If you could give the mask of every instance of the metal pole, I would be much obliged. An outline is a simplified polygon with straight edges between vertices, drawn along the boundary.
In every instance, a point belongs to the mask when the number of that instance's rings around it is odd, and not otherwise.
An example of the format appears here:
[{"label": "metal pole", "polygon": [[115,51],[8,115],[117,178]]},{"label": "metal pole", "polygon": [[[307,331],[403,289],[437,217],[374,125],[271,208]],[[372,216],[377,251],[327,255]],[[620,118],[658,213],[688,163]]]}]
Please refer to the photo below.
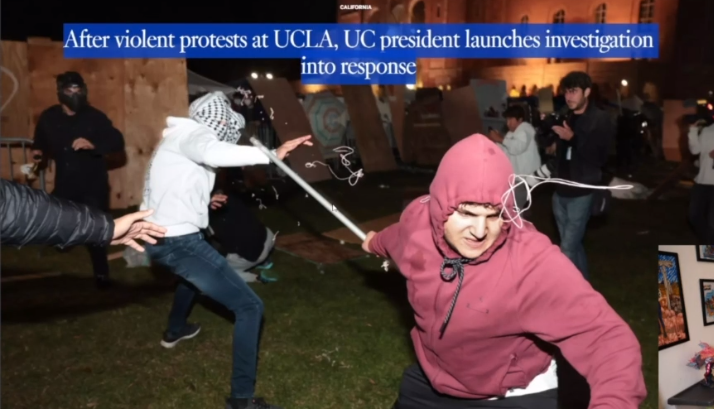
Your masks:
[{"label": "metal pole", "polygon": [[251,137],[250,142],[258,148],[289,176],[304,189],[337,218],[348,228],[362,240],[365,241],[366,235],[363,231],[339,211],[334,205],[330,203],[321,195],[316,191],[286,164],[277,157],[274,153],[269,150],[255,137]]}]

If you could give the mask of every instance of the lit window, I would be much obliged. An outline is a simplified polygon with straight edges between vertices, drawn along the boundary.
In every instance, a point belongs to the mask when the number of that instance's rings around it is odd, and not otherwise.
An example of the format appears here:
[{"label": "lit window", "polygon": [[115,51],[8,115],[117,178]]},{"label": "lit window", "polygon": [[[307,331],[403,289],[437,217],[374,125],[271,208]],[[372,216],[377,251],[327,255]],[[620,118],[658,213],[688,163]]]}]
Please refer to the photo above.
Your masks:
[{"label": "lit window", "polygon": [[605,24],[606,22],[606,13],[607,11],[606,4],[604,3],[598,6],[595,11],[595,23],[598,24]]},{"label": "lit window", "polygon": [[639,23],[645,24],[654,22],[654,12],[655,0],[640,0],[639,19]]}]

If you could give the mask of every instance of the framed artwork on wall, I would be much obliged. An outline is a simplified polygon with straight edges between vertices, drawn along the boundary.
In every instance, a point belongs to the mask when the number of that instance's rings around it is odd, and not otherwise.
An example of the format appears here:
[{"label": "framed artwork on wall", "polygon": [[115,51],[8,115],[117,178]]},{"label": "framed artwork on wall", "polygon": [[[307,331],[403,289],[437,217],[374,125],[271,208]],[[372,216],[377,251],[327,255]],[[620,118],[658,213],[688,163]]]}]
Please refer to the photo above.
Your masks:
[{"label": "framed artwork on wall", "polygon": [[658,262],[658,292],[659,350],[661,350],[680,344],[690,341],[684,300],[683,296],[680,266],[677,253],[664,252],[660,251]]},{"label": "framed artwork on wall", "polygon": [[714,245],[697,245],[696,248],[697,260],[703,262],[714,262]]},{"label": "framed artwork on wall", "polygon": [[714,279],[700,279],[700,292],[702,304],[703,322],[704,326],[713,325],[714,323]]}]

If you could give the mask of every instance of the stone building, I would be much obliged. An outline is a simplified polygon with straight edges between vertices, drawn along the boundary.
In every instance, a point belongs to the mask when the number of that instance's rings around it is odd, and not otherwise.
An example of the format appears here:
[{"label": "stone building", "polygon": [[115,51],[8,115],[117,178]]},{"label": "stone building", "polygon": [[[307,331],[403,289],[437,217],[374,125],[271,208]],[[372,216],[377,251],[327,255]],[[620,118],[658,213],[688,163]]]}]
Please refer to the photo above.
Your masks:
[{"label": "stone building", "polygon": [[[427,87],[465,85],[470,78],[505,79],[509,88],[556,85],[563,74],[574,69],[588,71],[595,81],[603,85],[605,94],[626,78],[631,90],[640,93],[648,82],[659,98],[693,98],[714,87],[714,1],[709,0],[362,0],[361,4],[371,5],[371,10],[341,11],[338,17],[339,23],[603,23],[657,23],[660,28],[660,58],[651,61],[622,59],[576,60],[532,59],[511,60],[483,59],[432,59],[419,61],[418,85]],[[340,4],[358,4],[360,0],[340,0]]]}]

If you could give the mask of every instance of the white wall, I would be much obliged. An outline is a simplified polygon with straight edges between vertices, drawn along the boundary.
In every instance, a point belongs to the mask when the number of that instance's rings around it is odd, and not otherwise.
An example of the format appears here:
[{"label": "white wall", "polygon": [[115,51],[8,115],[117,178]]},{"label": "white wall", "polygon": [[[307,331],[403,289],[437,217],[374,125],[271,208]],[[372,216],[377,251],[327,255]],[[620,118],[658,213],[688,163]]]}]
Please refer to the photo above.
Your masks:
[{"label": "white wall", "polygon": [[686,315],[690,338],[689,342],[670,347],[659,352],[659,392],[664,409],[693,409],[698,407],[686,406],[674,406],[666,404],[667,399],[687,388],[703,378],[704,369],[699,370],[686,366],[687,361],[699,350],[698,342],[705,342],[714,345],[714,325],[704,327],[703,322],[701,299],[699,287],[699,280],[705,278],[714,279],[714,263],[696,261],[696,248],[693,244],[685,246],[659,246],[660,251],[678,253],[681,275]]}]

